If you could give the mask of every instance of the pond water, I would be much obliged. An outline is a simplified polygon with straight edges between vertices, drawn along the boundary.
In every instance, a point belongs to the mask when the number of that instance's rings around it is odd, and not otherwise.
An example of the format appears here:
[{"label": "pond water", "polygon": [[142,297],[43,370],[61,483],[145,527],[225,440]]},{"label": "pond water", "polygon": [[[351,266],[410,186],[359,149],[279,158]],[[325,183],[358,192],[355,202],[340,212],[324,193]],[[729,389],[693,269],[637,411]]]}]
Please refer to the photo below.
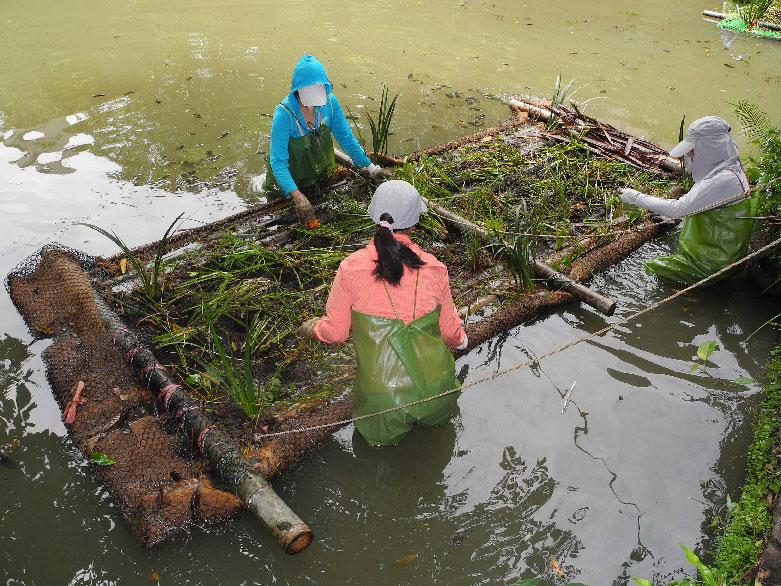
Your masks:
[{"label": "pond water", "polygon": [[[746,342],[748,335],[778,311],[737,279],[674,301],[628,325],[462,394],[454,423],[439,429],[417,431],[395,449],[369,450],[345,428],[274,486],[317,533],[313,546],[289,558],[248,514],[230,525],[192,535],[147,553],[133,543],[105,492],[94,480],[80,451],[68,441],[39,356],[47,342],[33,340],[5,292],[0,299],[0,444],[15,435],[22,444],[10,463],[0,464],[0,565],[7,584],[134,584],[158,581],[169,584],[503,584],[538,575],[552,585],[567,582],[551,573],[548,560],[555,557],[569,580],[592,584],[626,584],[631,576],[669,580],[688,572],[677,544],[707,545],[710,519],[738,496],[758,386],[739,387],[725,382],[744,375],[758,380],[775,336],[766,328]],[[550,96],[557,75],[579,87],[576,99],[594,98],[586,113],[668,147],[676,141],[679,121],[716,113],[735,123],[731,103],[748,98],[777,120],[781,119],[781,45],[743,37],[724,37],[699,15],[708,3],[645,2],[642,7],[590,1],[565,3],[442,1],[370,3],[166,2],[45,3],[37,0],[4,5],[0,67],[0,273],[4,274],[43,244],[54,240],[91,253],[113,254],[113,246],[76,221],[115,229],[131,246],[157,239],[177,213],[186,212],[186,227],[233,213],[258,200],[250,179],[262,171],[272,108],[287,91],[292,64],[307,51],[322,59],[342,103],[360,118],[365,110],[375,110],[383,83],[399,95],[390,150],[401,154],[461,136],[510,117],[505,101],[516,95]],[[466,382],[506,369],[602,327],[607,320],[587,308],[570,306],[532,322],[478,348],[457,362]],[[642,272],[642,261],[669,250],[672,238],[651,244],[595,281],[595,287],[620,303],[614,321],[673,292]],[[713,340],[719,346],[703,369],[690,371],[698,343]],[[577,381],[565,414],[560,413],[564,392]]]}]

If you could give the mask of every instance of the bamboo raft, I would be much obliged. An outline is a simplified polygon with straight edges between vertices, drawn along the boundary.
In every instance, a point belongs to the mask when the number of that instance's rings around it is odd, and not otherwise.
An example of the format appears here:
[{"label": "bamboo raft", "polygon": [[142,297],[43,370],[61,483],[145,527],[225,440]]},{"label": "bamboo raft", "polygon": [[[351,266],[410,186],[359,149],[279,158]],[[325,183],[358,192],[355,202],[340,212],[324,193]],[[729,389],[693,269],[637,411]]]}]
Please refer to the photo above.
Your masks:
[{"label": "bamboo raft", "polygon": [[[348,419],[352,404],[348,393],[336,393],[326,399],[305,399],[292,407],[272,406],[252,421],[229,403],[209,401],[177,372],[175,353],[154,351],[148,341],[153,314],[139,313],[131,298],[139,283],[135,274],[125,272],[128,252],[97,259],[53,246],[25,262],[6,280],[13,299],[36,335],[58,336],[46,360],[54,392],[63,407],[76,415],[65,425],[89,458],[115,450],[127,460],[97,471],[119,503],[127,524],[150,547],[191,526],[220,522],[244,507],[253,510],[289,554],[305,549],[313,539],[311,530],[272,490],[266,480],[294,465],[306,451],[337,429],[332,424]],[[665,228],[649,219],[628,228],[626,217],[611,223],[621,234],[600,235],[586,228],[563,236],[566,246],[541,251],[532,264],[539,287],[524,293],[494,260],[453,289],[463,315],[490,314],[468,324],[469,350],[524,322],[543,310],[580,300],[611,316],[616,304],[584,284],[595,274],[610,267]],[[610,159],[640,172],[672,179],[680,165],[659,148],[573,110],[513,100],[510,104],[517,116],[502,124],[409,156],[406,164],[497,143],[529,154],[547,144],[577,144],[595,156]],[[301,231],[288,201],[266,203],[202,227],[176,233],[169,238],[134,249],[132,255],[140,265],[154,265],[156,255],[164,254],[164,264],[176,267],[160,275],[164,282],[197,273],[226,235],[261,249],[295,250],[304,237],[314,246],[328,241]],[[509,246],[502,234],[488,230],[440,200],[428,197],[429,211],[455,233],[457,244],[467,237],[475,238],[484,246]],[[365,196],[372,187],[353,176],[347,156],[336,154],[343,167],[329,186],[309,194],[324,228],[340,218],[324,195],[348,188],[356,181]],[[452,186],[449,203],[464,203],[471,193]],[[348,390],[352,366],[346,363],[335,377]],[[177,310],[167,316],[174,334],[188,330],[185,324],[176,324]],[[307,428],[308,432],[269,439],[269,433]],[[144,459],[171,463],[143,473]],[[277,342],[277,356],[293,341],[285,337]],[[67,281],[79,295],[60,295]],[[88,346],[97,358],[85,362],[83,349]],[[190,455],[182,459],[176,444],[184,444]],[[91,368],[97,361],[104,365],[102,372]],[[126,440],[129,434],[137,439],[131,446]],[[480,295],[486,285],[494,292]],[[212,486],[207,471],[220,486]]]}]

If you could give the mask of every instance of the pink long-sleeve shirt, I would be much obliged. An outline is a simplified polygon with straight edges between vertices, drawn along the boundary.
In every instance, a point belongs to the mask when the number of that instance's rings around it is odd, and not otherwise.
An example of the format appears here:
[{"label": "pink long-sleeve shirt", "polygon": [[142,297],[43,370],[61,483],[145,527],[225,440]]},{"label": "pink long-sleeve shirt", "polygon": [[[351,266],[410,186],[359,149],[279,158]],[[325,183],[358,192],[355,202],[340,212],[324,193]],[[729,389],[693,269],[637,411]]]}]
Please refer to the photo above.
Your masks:
[{"label": "pink long-sleeve shirt", "polygon": [[[370,315],[392,319],[396,318],[393,306],[399,317],[406,325],[413,320],[413,301],[415,297],[416,272],[405,267],[399,286],[386,285],[394,306],[389,301],[383,283],[372,274],[375,269],[378,256],[373,240],[366,246],[344,259],[339,266],[326,306],[326,316],[315,325],[314,332],[318,339],[327,343],[342,343],[347,339],[351,325],[351,310]],[[425,315],[441,305],[439,324],[444,343],[449,347],[460,346],[465,336],[451,293],[447,268],[432,255],[423,251],[404,234],[394,234],[395,239],[406,245],[420,257],[425,263],[420,269],[417,287],[416,318]]]}]

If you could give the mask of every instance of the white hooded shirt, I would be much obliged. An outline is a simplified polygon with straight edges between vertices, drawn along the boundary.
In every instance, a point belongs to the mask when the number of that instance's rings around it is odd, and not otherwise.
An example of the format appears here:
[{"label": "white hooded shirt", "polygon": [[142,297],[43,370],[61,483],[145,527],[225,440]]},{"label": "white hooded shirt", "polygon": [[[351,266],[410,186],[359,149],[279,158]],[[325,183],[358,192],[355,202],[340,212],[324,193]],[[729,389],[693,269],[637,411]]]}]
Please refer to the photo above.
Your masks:
[{"label": "white hooded shirt", "polygon": [[693,158],[684,154],[684,166],[691,170],[695,183],[690,191],[677,200],[669,200],[645,194],[632,189],[625,189],[622,193],[622,200],[661,215],[671,218],[676,218],[716,207],[721,203],[732,199],[748,190],[749,185],[741,166],[736,145],[729,132],[730,128],[726,121],[716,116],[708,116],[697,120],[690,125],[685,140],[681,144],[693,145]]}]

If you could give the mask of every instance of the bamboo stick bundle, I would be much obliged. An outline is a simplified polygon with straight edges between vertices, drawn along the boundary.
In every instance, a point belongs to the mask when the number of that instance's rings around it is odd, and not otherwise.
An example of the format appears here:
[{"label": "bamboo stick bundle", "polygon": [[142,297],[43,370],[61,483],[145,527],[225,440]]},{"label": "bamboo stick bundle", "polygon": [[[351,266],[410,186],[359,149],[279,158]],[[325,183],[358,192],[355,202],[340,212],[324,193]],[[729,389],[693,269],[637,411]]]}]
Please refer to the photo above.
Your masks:
[{"label": "bamboo stick bundle", "polygon": [[[680,172],[681,168],[680,161],[670,157],[663,151],[651,143],[634,137],[585,115],[578,110],[571,111],[566,108],[531,104],[522,100],[512,99],[509,104],[512,108],[531,113],[546,122],[556,117],[568,128],[573,128],[578,134],[582,134],[581,138],[592,146],[603,149],[603,154],[616,157],[620,160],[647,170],[653,170],[649,163],[642,161],[629,155],[633,149],[639,151],[645,156],[653,158],[655,163],[664,170],[671,172]],[[594,137],[587,135],[594,129],[598,130],[607,138],[607,143],[603,143]],[[549,138],[557,135],[546,134]],[[556,140],[566,140],[563,136]]]}]

